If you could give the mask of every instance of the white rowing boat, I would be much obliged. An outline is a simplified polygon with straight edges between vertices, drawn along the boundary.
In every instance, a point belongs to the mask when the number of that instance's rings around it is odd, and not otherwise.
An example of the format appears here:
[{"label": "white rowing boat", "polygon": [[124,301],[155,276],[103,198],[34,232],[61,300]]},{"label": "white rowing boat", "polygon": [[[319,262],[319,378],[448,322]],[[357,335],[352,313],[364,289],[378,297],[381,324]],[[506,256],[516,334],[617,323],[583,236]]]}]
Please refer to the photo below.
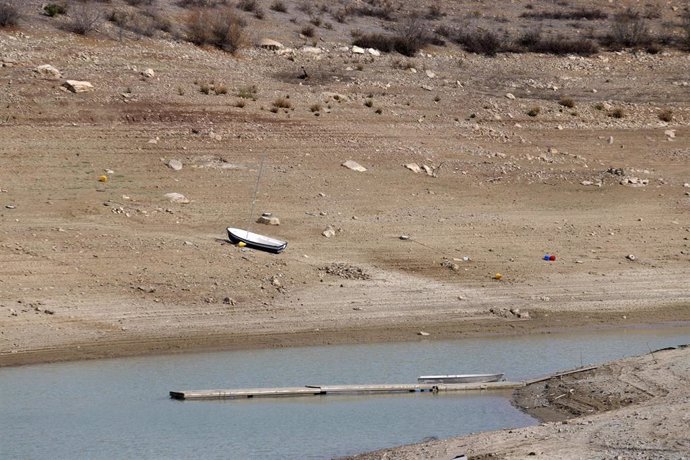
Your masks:
[{"label": "white rowing boat", "polygon": [[496,374],[470,374],[448,375],[427,375],[418,377],[418,383],[478,383],[495,382],[501,380],[505,374],[501,373],[498,373]]},{"label": "white rowing boat", "polygon": [[281,253],[287,246],[287,242],[255,233],[240,229],[227,227],[228,237],[233,244],[243,243],[248,247],[275,253]]}]

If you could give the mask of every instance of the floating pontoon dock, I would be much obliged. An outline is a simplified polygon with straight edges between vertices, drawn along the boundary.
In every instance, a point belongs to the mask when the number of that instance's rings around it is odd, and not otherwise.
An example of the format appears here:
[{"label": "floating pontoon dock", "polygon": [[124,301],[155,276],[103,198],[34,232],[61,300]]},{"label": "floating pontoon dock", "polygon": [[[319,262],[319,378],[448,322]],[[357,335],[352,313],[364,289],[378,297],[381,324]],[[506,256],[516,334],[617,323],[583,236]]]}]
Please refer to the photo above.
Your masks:
[{"label": "floating pontoon dock", "polygon": [[295,397],[302,396],[343,395],[401,393],[427,392],[429,393],[446,392],[508,390],[524,386],[524,382],[489,382],[483,383],[433,384],[374,384],[352,385],[308,385],[301,387],[231,389],[184,391],[170,391],[170,397],[174,399],[183,400],[239,399],[261,397]]}]

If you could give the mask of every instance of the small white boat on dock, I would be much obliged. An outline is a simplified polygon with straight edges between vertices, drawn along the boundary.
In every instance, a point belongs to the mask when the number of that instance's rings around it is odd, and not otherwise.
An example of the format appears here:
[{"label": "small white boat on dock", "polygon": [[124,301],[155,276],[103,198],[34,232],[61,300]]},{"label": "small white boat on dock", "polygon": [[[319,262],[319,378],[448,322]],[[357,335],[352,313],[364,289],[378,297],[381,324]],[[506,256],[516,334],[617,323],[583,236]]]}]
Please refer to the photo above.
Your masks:
[{"label": "small white boat on dock", "polygon": [[418,383],[441,383],[445,384],[450,383],[477,383],[498,382],[503,378],[504,374],[502,373],[498,373],[494,374],[469,374],[447,375],[425,375],[417,378]]}]

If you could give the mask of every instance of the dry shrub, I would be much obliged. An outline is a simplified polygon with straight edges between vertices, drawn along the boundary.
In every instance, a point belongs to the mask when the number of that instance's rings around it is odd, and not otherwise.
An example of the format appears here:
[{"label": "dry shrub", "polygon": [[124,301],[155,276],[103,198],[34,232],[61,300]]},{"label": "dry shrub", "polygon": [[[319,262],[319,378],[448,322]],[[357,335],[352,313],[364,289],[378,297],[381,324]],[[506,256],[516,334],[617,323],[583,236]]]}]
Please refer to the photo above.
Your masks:
[{"label": "dry shrub", "polygon": [[533,30],[525,33],[519,37],[516,42],[518,47],[512,51],[521,51],[559,55],[573,54],[577,55],[588,56],[595,54],[599,51],[598,46],[590,40],[579,38],[569,38],[561,35],[555,36],[543,37],[539,30]]},{"label": "dry shrub", "polygon": [[179,7],[186,8],[211,8],[217,6],[223,2],[223,0],[179,0],[177,3]]},{"label": "dry shrub", "polygon": [[276,0],[270,5],[270,9],[274,11],[282,13],[286,13],[288,11],[287,8],[286,4],[281,0]]},{"label": "dry shrub", "polygon": [[279,109],[280,108],[288,109],[292,107],[291,103],[287,97],[280,97],[273,102],[273,108]]},{"label": "dry shrub", "polygon": [[631,8],[626,9],[626,10],[615,15],[611,27],[611,32],[602,38],[602,43],[607,46],[613,49],[620,49],[625,47],[638,48],[649,47],[652,43],[652,38],[649,31],[646,19],[637,11]]},{"label": "dry shrub", "polygon": [[541,110],[540,107],[536,106],[537,107],[534,107],[529,110],[528,109],[527,115],[531,117],[535,117],[539,114]]},{"label": "dry shrub", "polygon": [[369,16],[387,20],[393,20],[396,7],[391,0],[366,0],[366,2],[357,7],[355,7],[353,12],[361,16]]},{"label": "dry shrub", "polygon": [[310,106],[310,111],[313,112],[320,112],[322,109],[322,105],[317,103]]},{"label": "dry shrub", "polygon": [[253,12],[257,10],[259,8],[256,0],[239,0],[236,7],[243,11],[248,12]]},{"label": "dry shrub", "polygon": [[187,40],[199,46],[206,45],[210,45],[230,53],[234,53],[246,46],[248,41],[244,31],[246,23],[233,12],[229,7],[221,10],[214,10],[206,8],[192,11],[187,19]]},{"label": "dry shrub", "polygon": [[498,34],[492,31],[477,28],[471,31],[465,31],[459,32],[453,37],[453,41],[461,45],[468,52],[490,56],[494,56],[499,52],[506,48],[507,37],[502,39]]},{"label": "dry shrub", "polygon": [[569,97],[563,97],[559,100],[559,104],[567,108],[571,108],[575,107],[575,103],[573,99]]},{"label": "dry shrub", "polygon": [[664,109],[658,114],[658,118],[662,121],[667,122],[671,122],[673,119],[673,111],[670,109]]},{"label": "dry shrub", "polygon": [[17,7],[7,2],[0,2],[0,27],[12,27],[18,25],[21,17],[20,13]]},{"label": "dry shrub", "polygon": [[315,28],[311,25],[306,25],[301,28],[300,32],[303,36],[308,37],[314,37],[315,35]]},{"label": "dry shrub", "polygon": [[82,35],[86,35],[96,30],[103,21],[104,17],[100,9],[92,4],[86,3],[76,3],[72,9],[72,13],[70,16],[70,21],[65,25],[66,29],[76,34]]},{"label": "dry shrub", "polygon": [[618,119],[621,119],[625,117],[625,112],[620,108],[616,108],[609,112],[608,116],[614,118]]},{"label": "dry shrub", "polygon": [[43,13],[47,16],[52,17],[56,17],[60,15],[65,15],[67,12],[67,5],[63,3],[49,3],[44,5],[43,6]]},{"label": "dry shrub", "polygon": [[405,56],[412,57],[424,46],[432,41],[432,37],[424,23],[418,18],[412,17],[405,21],[398,29],[396,35],[390,35],[378,33],[371,33],[367,34],[356,31],[352,31],[353,39],[352,44],[358,46],[365,48],[373,48],[383,52],[391,52],[395,51]]},{"label": "dry shrub", "polygon": [[580,8],[582,9],[567,11],[543,11],[522,13],[520,16],[524,18],[539,19],[566,20],[598,20],[605,19],[609,16],[600,9],[596,9]]}]

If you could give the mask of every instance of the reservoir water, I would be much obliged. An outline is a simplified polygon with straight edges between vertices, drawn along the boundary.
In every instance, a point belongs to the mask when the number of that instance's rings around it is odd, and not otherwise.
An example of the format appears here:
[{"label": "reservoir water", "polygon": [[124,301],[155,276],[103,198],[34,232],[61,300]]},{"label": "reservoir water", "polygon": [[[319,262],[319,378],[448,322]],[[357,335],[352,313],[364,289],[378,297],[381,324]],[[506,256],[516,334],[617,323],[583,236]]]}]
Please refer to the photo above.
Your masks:
[{"label": "reservoir water", "polygon": [[648,352],[666,346],[690,343],[690,325],[623,329],[585,333],[465,339],[460,340],[255,350],[132,358],[0,368],[0,459],[100,459],[123,458],[152,459],[323,459],[425,440],[430,437],[443,438],[473,432],[531,425],[537,421],[510,406],[510,392],[475,394],[411,394],[376,396],[314,396],[301,398],[222,401],[173,401],[168,398],[168,390],[178,390],[350,383],[410,383],[422,374],[505,372],[507,380],[518,380],[576,367]]}]

